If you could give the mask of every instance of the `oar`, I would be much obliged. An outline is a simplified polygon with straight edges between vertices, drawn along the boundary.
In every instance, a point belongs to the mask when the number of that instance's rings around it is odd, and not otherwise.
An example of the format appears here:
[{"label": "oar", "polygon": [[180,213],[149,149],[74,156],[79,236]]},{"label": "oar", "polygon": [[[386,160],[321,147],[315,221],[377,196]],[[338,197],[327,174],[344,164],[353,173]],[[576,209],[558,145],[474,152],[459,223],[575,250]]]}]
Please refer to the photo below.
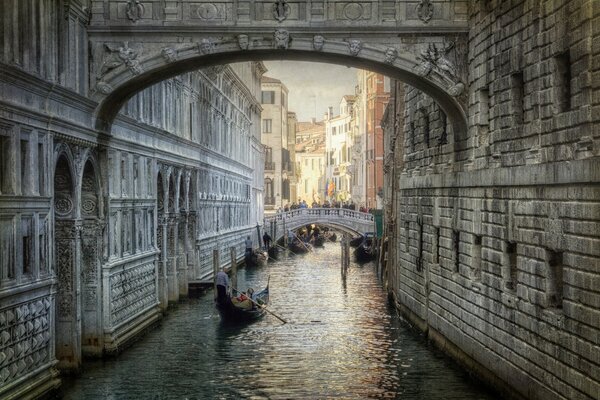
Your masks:
[{"label": "oar", "polygon": [[[285,324],[288,322],[273,312],[268,309],[265,305],[262,305],[258,303],[249,297],[247,295],[248,300],[249,300],[255,305],[259,308],[264,310],[272,315],[278,319]],[[244,293],[242,292],[241,292],[237,289],[233,287],[232,288],[233,290],[239,293]]]},{"label": "oar", "polygon": [[277,244],[276,243],[277,247],[278,247],[284,250],[288,250],[291,253],[295,255],[298,255],[292,251],[288,248],[286,248]]},{"label": "oar", "polygon": [[294,233],[292,232],[296,238],[304,247],[307,251],[312,252],[312,250],[306,246],[304,242]]}]

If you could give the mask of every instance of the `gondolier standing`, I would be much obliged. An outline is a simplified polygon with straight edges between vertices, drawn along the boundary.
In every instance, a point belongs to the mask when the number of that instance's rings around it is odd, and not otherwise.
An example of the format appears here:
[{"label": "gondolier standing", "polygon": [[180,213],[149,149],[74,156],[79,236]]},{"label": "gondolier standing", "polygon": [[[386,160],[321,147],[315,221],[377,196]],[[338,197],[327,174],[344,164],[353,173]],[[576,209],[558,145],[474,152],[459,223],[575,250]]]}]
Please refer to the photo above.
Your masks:
[{"label": "gondolier standing", "polygon": [[223,267],[217,274],[216,278],[217,296],[217,300],[219,304],[227,304],[229,297],[227,293],[229,284],[229,278],[226,272],[224,271],[225,267]]},{"label": "gondolier standing", "polygon": [[252,240],[251,239],[248,235],[245,241],[245,256],[248,257],[252,254],[253,250]]}]

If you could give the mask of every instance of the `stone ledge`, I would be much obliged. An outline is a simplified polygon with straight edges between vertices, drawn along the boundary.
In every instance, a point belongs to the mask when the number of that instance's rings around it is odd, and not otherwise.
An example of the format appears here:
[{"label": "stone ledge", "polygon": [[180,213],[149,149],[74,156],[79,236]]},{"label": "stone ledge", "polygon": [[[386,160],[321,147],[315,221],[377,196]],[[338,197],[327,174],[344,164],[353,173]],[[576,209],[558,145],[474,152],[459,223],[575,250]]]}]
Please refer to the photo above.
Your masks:
[{"label": "stone ledge", "polygon": [[399,179],[401,190],[426,188],[478,187],[521,186],[556,185],[569,184],[594,183],[600,182],[600,160],[596,157],[588,159],[550,163],[491,169],[413,177],[403,176]]}]

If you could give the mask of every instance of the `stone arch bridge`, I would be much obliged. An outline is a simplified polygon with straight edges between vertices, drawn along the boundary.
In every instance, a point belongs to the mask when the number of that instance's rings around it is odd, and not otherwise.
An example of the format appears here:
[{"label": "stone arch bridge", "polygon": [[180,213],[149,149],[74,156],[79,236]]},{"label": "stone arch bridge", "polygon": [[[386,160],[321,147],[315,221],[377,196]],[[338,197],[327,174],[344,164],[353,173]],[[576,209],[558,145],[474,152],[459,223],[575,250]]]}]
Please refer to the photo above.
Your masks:
[{"label": "stone arch bridge", "polygon": [[243,61],[279,59],[315,61],[346,65],[375,71],[403,81],[431,96],[446,113],[453,133],[461,137],[467,135],[467,80],[468,0],[426,0],[415,1],[399,0],[368,0],[357,2],[328,0],[314,1],[252,1],[248,0],[200,2],[192,1],[148,1],[92,0],[88,32],[91,58],[90,95],[98,104],[93,118],[96,129],[107,134],[111,133],[112,123],[124,102],[140,90],[165,79],[196,69]]},{"label": "stone arch bridge", "polygon": [[264,218],[264,229],[268,231],[275,242],[284,236],[288,229],[294,230],[310,224],[323,225],[338,229],[351,234],[362,234],[375,231],[375,223],[373,214],[341,208],[307,208],[303,209],[298,209],[269,216]]}]

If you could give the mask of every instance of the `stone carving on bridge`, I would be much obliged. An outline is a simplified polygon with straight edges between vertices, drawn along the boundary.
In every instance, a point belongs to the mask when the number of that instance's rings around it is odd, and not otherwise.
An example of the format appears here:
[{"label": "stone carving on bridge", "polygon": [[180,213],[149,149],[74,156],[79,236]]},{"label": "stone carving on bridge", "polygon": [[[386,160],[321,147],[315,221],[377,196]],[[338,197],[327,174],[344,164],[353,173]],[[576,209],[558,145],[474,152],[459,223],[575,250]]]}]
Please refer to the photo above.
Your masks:
[{"label": "stone carving on bridge", "polygon": [[398,56],[398,52],[395,48],[391,47],[388,47],[385,53],[385,62],[392,65]]},{"label": "stone carving on bridge", "polygon": [[250,45],[250,41],[248,35],[242,34],[240,36],[239,34],[237,38],[238,40],[238,44],[241,50],[248,50]]},{"label": "stone carving on bridge", "polygon": [[174,48],[168,47],[162,49],[161,53],[164,59],[169,63],[173,62],[177,60],[177,52]]},{"label": "stone carving on bridge", "polygon": [[289,32],[286,30],[281,29],[277,29],[274,33],[274,44],[276,48],[281,49],[288,49],[290,38]]},{"label": "stone carving on bridge", "polygon": [[138,51],[130,48],[127,41],[125,41],[122,46],[115,46],[111,44],[105,43],[104,47],[108,54],[105,58],[100,69],[98,80],[101,81],[104,76],[115,68],[125,65],[135,76],[143,72],[142,68],[138,59]]},{"label": "stone carving on bridge", "polygon": [[417,58],[421,62],[416,68],[416,72],[419,76],[426,77],[434,70],[438,73],[454,83],[449,90],[449,92],[452,96],[456,97],[460,95],[464,92],[464,85],[460,80],[455,66],[447,57],[448,53],[454,48],[455,42],[451,42],[443,45],[440,49],[435,43],[430,43],[426,49],[422,50]]},{"label": "stone carving on bridge", "polygon": [[143,17],[144,13],[145,13],[145,9],[143,5],[139,0],[128,0],[126,7],[126,14],[128,19],[135,23],[136,22]]},{"label": "stone carving on bridge", "polygon": [[213,40],[207,38],[203,38],[199,44],[198,47],[200,52],[205,55],[214,53],[215,44],[211,41]]},{"label": "stone carving on bridge", "polygon": [[349,51],[352,56],[356,56],[359,54],[362,49],[362,42],[359,40],[353,39],[348,42],[349,50]]},{"label": "stone carving on bridge", "polygon": [[424,23],[428,23],[431,19],[433,15],[434,8],[432,3],[431,0],[421,0],[419,4],[417,6],[417,14],[420,20],[424,22]]},{"label": "stone carving on bridge", "polygon": [[276,1],[273,5],[272,10],[273,8],[273,17],[279,22],[283,22],[288,17],[290,12],[290,8],[289,3],[288,5],[286,1]]},{"label": "stone carving on bridge", "polygon": [[358,20],[359,19],[363,16],[364,11],[363,6],[359,3],[354,2],[350,2],[346,4],[345,4],[343,8],[343,16],[349,20],[354,21]]},{"label": "stone carving on bridge", "polygon": [[319,35],[315,35],[313,38],[313,46],[314,50],[318,51],[322,51],[324,46],[325,40],[325,39],[323,36]]}]

